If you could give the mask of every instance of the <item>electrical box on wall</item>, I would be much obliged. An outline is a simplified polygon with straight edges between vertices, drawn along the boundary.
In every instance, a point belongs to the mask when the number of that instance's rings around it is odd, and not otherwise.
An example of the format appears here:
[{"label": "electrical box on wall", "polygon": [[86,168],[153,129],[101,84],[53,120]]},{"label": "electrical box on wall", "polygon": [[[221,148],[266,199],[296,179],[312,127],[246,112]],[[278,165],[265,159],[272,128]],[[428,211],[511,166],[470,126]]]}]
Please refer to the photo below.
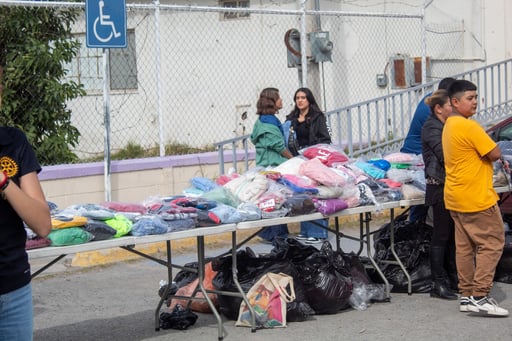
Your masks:
[{"label": "electrical box on wall", "polygon": [[[398,54],[390,57],[389,63],[391,71],[391,87],[394,89],[402,89],[421,84],[422,80],[422,57],[411,57],[405,54]],[[430,57],[426,57],[426,79],[431,78],[430,67]]]},{"label": "electrical box on wall", "polygon": [[321,31],[317,32],[313,32],[309,33],[309,38],[311,46],[312,61],[316,63],[327,61],[332,62],[332,57],[333,43],[329,39],[329,32],[325,31]]}]

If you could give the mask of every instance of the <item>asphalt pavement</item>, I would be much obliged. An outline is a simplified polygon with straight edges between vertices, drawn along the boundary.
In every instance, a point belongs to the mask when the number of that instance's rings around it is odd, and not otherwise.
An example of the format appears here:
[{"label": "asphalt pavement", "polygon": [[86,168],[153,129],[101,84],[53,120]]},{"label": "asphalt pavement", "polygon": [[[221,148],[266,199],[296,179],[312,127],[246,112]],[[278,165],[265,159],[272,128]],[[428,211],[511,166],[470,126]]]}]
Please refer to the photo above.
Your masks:
[{"label": "asphalt pavement", "polygon": [[[111,265],[75,269],[68,266],[65,258],[33,281],[34,313],[34,340],[48,341],[87,340],[125,341],[130,340],[218,340],[218,330],[214,315],[197,313],[198,321],[184,331],[170,329],[155,331],[155,311],[159,298],[158,294],[159,282],[167,278],[167,269],[161,265],[146,259],[116,263]],[[406,294],[392,293],[390,302],[372,304],[365,310],[350,309],[331,315],[313,316],[309,321],[289,323],[286,328],[267,329],[251,332],[250,328],[236,327],[233,321],[223,318],[224,340],[267,341],[272,339],[295,340],[510,340],[512,336],[511,317],[503,318],[482,317],[471,313],[458,312],[458,301],[449,301],[432,298],[427,294]],[[512,311],[512,284],[496,283],[491,294],[503,307]],[[192,250],[172,258],[174,263],[183,264],[196,259]],[[267,253],[271,246],[252,242],[249,246],[259,253]],[[206,256],[216,256],[229,249],[222,247],[206,251]],[[344,239],[341,247],[347,252],[359,245]],[[35,271],[46,260],[42,259],[32,264]],[[359,230],[355,229],[350,234],[357,235]]]}]

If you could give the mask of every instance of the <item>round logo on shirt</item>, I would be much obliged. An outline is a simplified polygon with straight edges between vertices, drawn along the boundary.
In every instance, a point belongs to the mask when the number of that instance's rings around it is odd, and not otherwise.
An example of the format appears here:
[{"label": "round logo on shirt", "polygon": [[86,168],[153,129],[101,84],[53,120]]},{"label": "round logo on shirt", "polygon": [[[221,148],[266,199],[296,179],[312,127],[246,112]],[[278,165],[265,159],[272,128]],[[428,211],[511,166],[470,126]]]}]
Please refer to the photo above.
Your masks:
[{"label": "round logo on shirt", "polygon": [[2,156],[4,157],[0,157],[0,170],[1,170],[6,172],[8,177],[12,177],[17,174],[18,170],[18,166],[15,161],[11,158],[7,156]]}]

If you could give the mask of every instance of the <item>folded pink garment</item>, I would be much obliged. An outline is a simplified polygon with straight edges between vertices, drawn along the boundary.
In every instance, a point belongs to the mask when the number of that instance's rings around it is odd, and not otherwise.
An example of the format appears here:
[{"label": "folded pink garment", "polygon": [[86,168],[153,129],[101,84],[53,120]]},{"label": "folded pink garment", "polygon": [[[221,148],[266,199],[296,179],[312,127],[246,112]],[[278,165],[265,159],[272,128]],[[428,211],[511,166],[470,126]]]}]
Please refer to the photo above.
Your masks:
[{"label": "folded pink garment", "polygon": [[51,244],[51,240],[47,238],[44,238],[38,237],[34,239],[28,239],[26,240],[25,249],[32,249],[46,247],[50,245]]},{"label": "folded pink garment", "polygon": [[300,175],[306,176],[314,180],[319,183],[323,184],[327,186],[336,187],[343,187],[346,183],[346,179],[342,176],[338,174],[332,169],[323,164],[319,159],[315,158],[310,160],[306,161],[300,165],[299,171]]},{"label": "folded pink garment", "polygon": [[113,210],[117,212],[134,212],[144,214],[146,213],[146,208],[144,205],[135,203],[119,202],[102,202],[100,205],[103,207]]}]

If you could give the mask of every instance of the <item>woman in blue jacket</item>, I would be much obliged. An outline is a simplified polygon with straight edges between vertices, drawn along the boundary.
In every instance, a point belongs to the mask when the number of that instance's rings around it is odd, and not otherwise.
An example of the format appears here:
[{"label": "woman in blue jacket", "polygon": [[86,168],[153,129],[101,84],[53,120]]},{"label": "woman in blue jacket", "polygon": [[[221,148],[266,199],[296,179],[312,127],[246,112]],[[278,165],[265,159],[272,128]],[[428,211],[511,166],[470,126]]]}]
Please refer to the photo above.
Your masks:
[{"label": "woman in blue jacket", "polygon": [[[256,165],[262,167],[277,166],[288,159],[293,157],[285,145],[284,136],[280,120],[275,116],[282,107],[282,101],[278,89],[274,88],[265,88],[261,93],[257,103],[257,110],[258,120],[255,122],[251,136],[251,140],[256,149]],[[286,224],[279,225],[268,227],[257,234],[266,242],[272,242],[275,237],[281,237],[286,238],[288,235],[288,229]]]},{"label": "woman in blue jacket", "polygon": [[290,158],[293,157],[286,147],[281,122],[276,116],[278,110],[282,108],[282,100],[280,97],[279,90],[275,88],[266,88],[261,93],[257,103],[257,114],[259,117],[254,126],[251,136],[251,140],[256,149],[256,165],[264,167],[272,166],[276,166]]}]

